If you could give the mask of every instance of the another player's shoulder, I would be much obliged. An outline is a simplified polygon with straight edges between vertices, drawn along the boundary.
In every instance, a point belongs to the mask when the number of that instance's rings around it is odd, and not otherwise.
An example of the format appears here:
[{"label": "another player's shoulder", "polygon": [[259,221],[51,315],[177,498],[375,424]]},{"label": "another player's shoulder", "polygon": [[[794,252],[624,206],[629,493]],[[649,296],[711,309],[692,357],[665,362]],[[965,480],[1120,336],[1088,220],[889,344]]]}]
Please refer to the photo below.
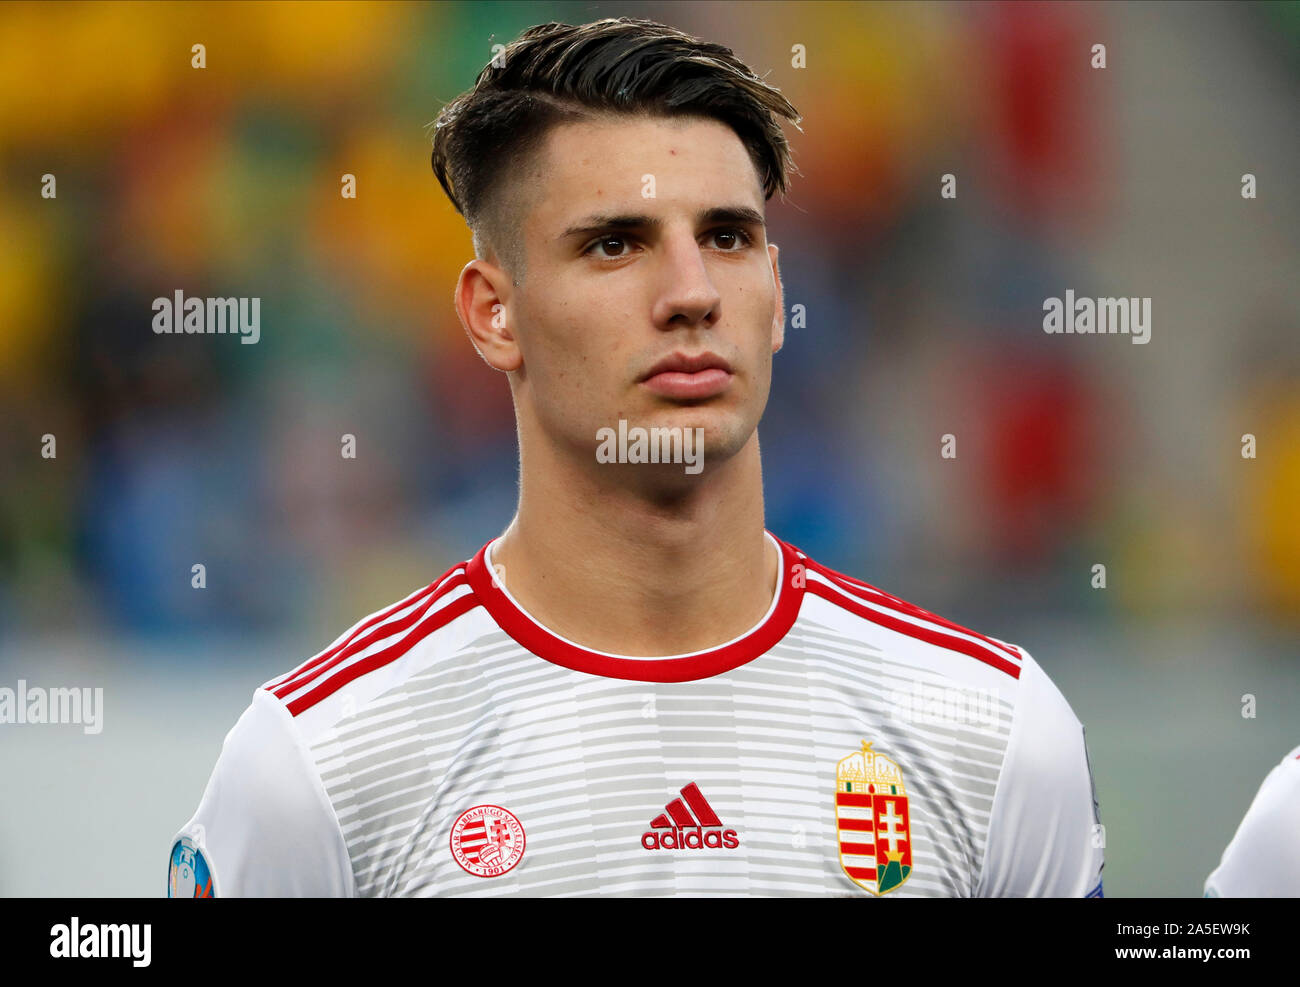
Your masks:
[{"label": "another player's shoulder", "polygon": [[833,626],[854,635],[865,634],[872,639],[892,633],[902,637],[891,639],[913,656],[926,656],[946,661],[949,668],[993,669],[1016,680],[1033,661],[1021,647],[964,626],[863,580],[832,569],[792,546],[788,546],[801,570],[795,575],[803,581],[805,593],[822,602],[805,608]]},{"label": "another player's shoulder", "polygon": [[310,722],[312,734],[350,716],[381,693],[393,689],[440,657],[453,654],[466,636],[465,618],[474,612],[479,603],[465,576],[469,561],[461,561],[429,583],[397,601],[360,619],[327,647],[290,670],[261,684],[257,694],[268,696],[280,704],[299,727]]},{"label": "another player's shoulder", "polygon": [[1285,755],[1267,774],[1257,796],[1257,801],[1275,806],[1282,812],[1286,813],[1290,819],[1289,829],[1293,832],[1300,832],[1300,746],[1297,746]]},{"label": "another player's shoulder", "polygon": [[[1279,815],[1287,820],[1286,830],[1293,834],[1300,833],[1300,745],[1290,751],[1268,772],[1254,801],[1260,804],[1261,812]],[[1292,840],[1295,849],[1300,857],[1300,841]]]},{"label": "another player's shoulder", "polygon": [[1215,869],[1206,880],[1204,895],[1208,897],[1292,897],[1300,895],[1300,821],[1300,746],[1286,754],[1266,775]]}]

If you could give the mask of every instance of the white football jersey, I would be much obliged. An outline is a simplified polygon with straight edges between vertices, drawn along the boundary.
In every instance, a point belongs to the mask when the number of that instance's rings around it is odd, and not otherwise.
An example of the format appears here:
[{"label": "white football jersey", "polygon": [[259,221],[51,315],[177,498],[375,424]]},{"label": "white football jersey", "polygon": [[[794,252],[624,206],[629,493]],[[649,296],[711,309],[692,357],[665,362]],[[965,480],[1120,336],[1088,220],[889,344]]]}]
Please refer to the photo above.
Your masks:
[{"label": "white football jersey", "polygon": [[173,842],[168,893],[187,896],[561,896],[590,895],[1101,896],[1102,838],[1083,727],[1060,692],[1026,650],[964,628],[867,584],[832,571],[768,533],[781,555],[783,574],[767,614],[745,634],[717,648],[681,656],[642,658],[592,651],[553,633],[529,615],[494,576],[491,542],[428,586],[356,624],[320,654],[261,687],[228,736],[197,811]]},{"label": "white football jersey", "polygon": [[1274,767],[1265,778],[1234,835],[1225,849],[1218,867],[1208,876],[1204,889],[1205,897],[1300,897],[1300,747],[1295,747]]}]

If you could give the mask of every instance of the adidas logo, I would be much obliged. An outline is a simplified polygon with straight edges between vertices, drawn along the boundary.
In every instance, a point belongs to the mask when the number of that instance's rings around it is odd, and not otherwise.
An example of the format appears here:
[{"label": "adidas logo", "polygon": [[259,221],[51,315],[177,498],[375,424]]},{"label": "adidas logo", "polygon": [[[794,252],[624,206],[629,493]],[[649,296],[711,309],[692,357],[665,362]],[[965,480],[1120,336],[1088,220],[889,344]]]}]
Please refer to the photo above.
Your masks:
[{"label": "adidas logo", "polygon": [[641,842],[644,849],[724,848],[733,849],[738,846],[738,835],[735,829],[723,828],[723,824],[695,783],[691,782],[680,790],[680,797],[665,805],[665,812],[655,817],[650,824],[651,829],[642,834]]}]

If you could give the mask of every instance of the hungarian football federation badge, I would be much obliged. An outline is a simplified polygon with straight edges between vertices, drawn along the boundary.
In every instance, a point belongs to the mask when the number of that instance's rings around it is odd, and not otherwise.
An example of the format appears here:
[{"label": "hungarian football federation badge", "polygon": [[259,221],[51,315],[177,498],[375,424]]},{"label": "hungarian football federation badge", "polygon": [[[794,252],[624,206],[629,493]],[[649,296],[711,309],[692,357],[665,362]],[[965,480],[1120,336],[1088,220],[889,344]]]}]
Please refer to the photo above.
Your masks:
[{"label": "hungarian football federation badge", "polygon": [[450,837],[451,853],[462,868],[472,875],[488,878],[500,876],[514,868],[522,858],[525,848],[525,832],[519,820],[512,812],[495,805],[479,805],[463,812],[453,824]]},{"label": "hungarian football federation badge", "polygon": [[870,749],[872,745],[863,740],[862,749],[841,759],[837,766],[836,793],[837,834],[841,865],[848,877],[877,897],[896,889],[912,874],[912,860],[908,800],[899,766],[891,759]]}]

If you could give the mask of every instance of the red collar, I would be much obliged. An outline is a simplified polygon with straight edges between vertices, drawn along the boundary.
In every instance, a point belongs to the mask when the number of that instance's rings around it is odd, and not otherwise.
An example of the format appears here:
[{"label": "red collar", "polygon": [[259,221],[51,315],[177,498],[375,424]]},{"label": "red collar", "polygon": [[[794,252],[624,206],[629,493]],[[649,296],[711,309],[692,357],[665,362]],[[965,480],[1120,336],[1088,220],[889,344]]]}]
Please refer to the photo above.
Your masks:
[{"label": "red collar", "polygon": [[706,678],[727,672],[766,653],[787,634],[797,618],[803,597],[805,579],[791,577],[800,563],[794,548],[765,531],[783,554],[776,598],[763,619],[742,636],[716,648],[685,655],[643,658],[614,655],[587,649],[551,632],[523,609],[494,580],[486,562],[487,550],[497,539],[485,544],[465,567],[468,582],[477,599],[505,633],[524,648],[547,661],[574,670],[612,678],[651,682],[681,682]]}]

